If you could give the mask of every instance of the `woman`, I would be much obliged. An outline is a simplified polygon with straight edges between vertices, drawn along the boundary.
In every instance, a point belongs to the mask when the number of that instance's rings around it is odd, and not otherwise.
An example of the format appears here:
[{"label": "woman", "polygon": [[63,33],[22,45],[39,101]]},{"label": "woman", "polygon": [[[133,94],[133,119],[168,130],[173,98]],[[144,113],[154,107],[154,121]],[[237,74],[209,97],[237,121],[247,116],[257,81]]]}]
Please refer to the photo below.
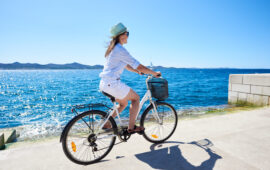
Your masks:
[{"label": "woman", "polygon": [[[124,69],[140,74],[144,73],[145,74],[151,74],[155,77],[158,77],[162,74],[159,72],[155,72],[149,69],[141,64],[129,54],[127,50],[122,46],[127,43],[127,41],[129,34],[126,27],[121,23],[119,23],[111,28],[111,37],[112,39],[105,54],[106,62],[103,70],[100,74],[101,79],[100,84],[100,90],[109,94],[113,96],[119,104],[118,107],[118,113],[122,112],[128,104],[129,99],[131,103],[129,111],[130,113],[128,131],[129,133],[142,131],[145,128],[135,126],[135,123],[139,107],[140,98],[139,95],[128,86],[120,81],[120,76]],[[110,126],[109,124],[105,124],[104,128],[109,128]],[[117,116],[114,112],[113,117]]]}]

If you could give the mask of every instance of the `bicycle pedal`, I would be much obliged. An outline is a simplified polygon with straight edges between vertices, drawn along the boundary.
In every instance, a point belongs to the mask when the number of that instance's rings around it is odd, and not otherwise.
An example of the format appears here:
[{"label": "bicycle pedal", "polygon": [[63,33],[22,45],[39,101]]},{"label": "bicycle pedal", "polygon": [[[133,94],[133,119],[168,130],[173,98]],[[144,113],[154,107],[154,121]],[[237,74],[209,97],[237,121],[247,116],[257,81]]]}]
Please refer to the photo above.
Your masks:
[{"label": "bicycle pedal", "polygon": [[131,135],[137,133],[133,131],[134,132],[129,132],[127,133]]},{"label": "bicycle pedal", "polygon": [[144,134],[144,130],[137,132],[139,135],[143,135]]},{"label": "bicycle pedal", "polygon": [[128,129],[128,126],[122,126],[117,129],[119,129],[123,130],[124,129]]}]

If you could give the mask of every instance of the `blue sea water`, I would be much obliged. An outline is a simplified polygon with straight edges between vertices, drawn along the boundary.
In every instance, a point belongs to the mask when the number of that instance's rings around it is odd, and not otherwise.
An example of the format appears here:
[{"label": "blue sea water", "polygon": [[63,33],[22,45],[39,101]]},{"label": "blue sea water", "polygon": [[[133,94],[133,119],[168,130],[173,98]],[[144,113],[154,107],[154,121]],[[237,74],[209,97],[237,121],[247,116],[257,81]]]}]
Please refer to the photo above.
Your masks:
[{"label": "blue sea water", "polygon": [[[8,70],[2,70],[0,73],[0,128],[21,127],[21,138],[31,138],[38,135],[52,135],[61,132],[63,127],[74,115],[71,111],[71,106],[76,104],[99,103],[106,103],[111,106],[110,100],[98,91],[98,85],[100,80],[98,76],[101,70]],[[160,69],[164,78],[169,82],[169,97],[166,101],[174,106],[180,113],[181,110],[213,106],[218,107],[227,104],[228,96],[228,86],[229,74],[266,73],[270,73],[270,69]],[[126,71],[122,75],[121,80],[131,87],[142,97],[146,90],[145,77]],[[128,117],[128,108],[120,116]]]}]

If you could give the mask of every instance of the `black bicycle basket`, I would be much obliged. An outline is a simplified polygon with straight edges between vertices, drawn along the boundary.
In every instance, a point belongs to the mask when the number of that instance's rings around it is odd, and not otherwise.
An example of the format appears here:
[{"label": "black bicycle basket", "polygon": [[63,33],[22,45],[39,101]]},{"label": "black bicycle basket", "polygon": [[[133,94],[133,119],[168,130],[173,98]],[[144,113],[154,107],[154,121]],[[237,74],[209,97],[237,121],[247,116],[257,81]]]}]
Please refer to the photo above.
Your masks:
[{"label": "black bicycle basket", "polygon": [[168,83],[166,79],[160,78],[156,78],[152,77],[154,78],[150,78],[147,83],[148,83],[149,90],[151,91],[152,97],[153,97],[159,100],[163,100],[167,99],[169,95],[168,92]]}]

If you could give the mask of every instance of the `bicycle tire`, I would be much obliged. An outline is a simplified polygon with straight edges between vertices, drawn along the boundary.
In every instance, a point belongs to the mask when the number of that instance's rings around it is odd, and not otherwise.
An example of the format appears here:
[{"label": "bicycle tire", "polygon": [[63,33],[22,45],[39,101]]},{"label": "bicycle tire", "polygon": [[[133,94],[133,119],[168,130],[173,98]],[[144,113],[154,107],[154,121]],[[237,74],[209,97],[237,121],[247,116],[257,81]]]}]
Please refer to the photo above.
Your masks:
[{"label": "bicycle tire", "polygon": [[[152,104],[146,109],[142,115],[140,122],[140,125],[144,127],[145,127],[145,131],[143,133],[143,137],[150,142],[155,143],[161,143],[165,141],[172,136],[177,126],[178,122],[178,118],[177,113],[174,108],[174,107],[167,103],[163,102],[156,102],[157,110],[160,118],[162,118],[162,125],[159,121],[158,123],[156,118],[154,118],[154,115],[150,113],[153,109],[153,105]],[[167,119],[166,121],[170,122],[172,121],[172,125],[168,134],[163,137],[162,135],[150,134],[151,133],[150,131],[153,126],[155,126],[159,128],[159,126],[164,125],[163,130],[164,130],[165,125],[163,122],[165,120],[164,117]],[[169,109],[165,112],[159,112],[159,110],[161,107],[162,106],[168,107],[166,108]],[[166,113],[168,115],[170,110],[173,120],[171,120],[170,121],[168,117],[165,117]],[[159,132],[162,130],[158,129],[160,130]]]},{"label": "bicycle tire", "polygon": [[[103,150],[99,148],[98,149],[98,145],[96,144],[97,151],[93,151],[93,146],[89,146],[91,145],[89,139],[91,134],[95,134],[93,133],[89,133],[87,139],[83,139],[83,138],[80,140],[84,140],[82,144],[77,146],[82,148],[84,146],[90,150],[92,149],[94,159],[91,159],[91,155],[89,155],[90,159],[91,160],[81,160],[74,156],[76,154],[77,150],[76,151],[76,146],[72,140],[71,144],[72,146],[70,149],[68,139],[70,132],[75,125],[75,124],[81,120],[85,122],[86,122],[84,118],[84,117],[89,116],[89,122],[90,122],[91,116],[92,116],[92,122],[94,122],[93,120],[98,118],[95,117],[98,116],[103,119],[107,116],[107,113],[97,110],[90,110],[92,111],[87,111],[80,114],[76,116],[67,124],[66,131],[63,136],[62,145],[63,150],[68,159],[75,163],[79,164],[84,165],[92,164],[97,162],[104,158],[111,150],[115,144],[116,136],[112,136],[111,140],[108,147],[106,148],[107,150],[101,155],[97,157],[96,158],[94,152],[97,152]],[[117,126],[113,118],[111,116],[108,120],[112,126],[112,132],[113,134],[117,134]],[[85,128],[79,129],[77,130],[75,126],[75,131],[77,131],[75,134],[79,132],[84,133],[79,130],[85,131]],[[91,124],[89,123],[90,127],[87,125],[89,129],[89,131],[95,129],[94,124],[96,123],[92,123],[92,124],[94,128],[91,129]],[[88,146],[85,144],[89,142]],[[84,154],[85,150],[83,153]]]}]

